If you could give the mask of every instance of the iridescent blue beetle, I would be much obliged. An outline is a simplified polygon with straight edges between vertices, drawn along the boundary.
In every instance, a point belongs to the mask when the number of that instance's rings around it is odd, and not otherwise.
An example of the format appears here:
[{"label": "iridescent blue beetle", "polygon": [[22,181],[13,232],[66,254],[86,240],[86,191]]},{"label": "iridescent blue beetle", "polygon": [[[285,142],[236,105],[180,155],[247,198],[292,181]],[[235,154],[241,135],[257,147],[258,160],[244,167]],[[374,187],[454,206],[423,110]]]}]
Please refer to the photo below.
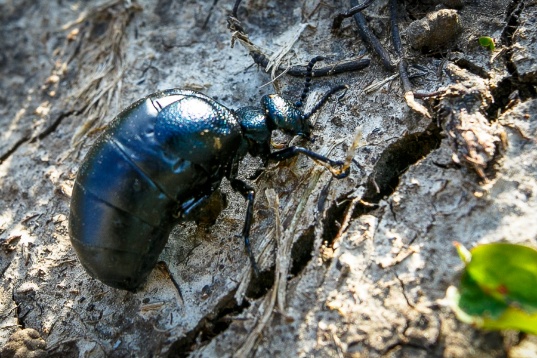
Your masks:
[{"label": "iridescent blue beetle", "polygon": [[278,129],[293,135],[310,136],[310,116],[325,104],[330,95],[347,87],[343,86],[333,87],[308,114],[304,114],[300,108],[309,88],[312,67],[319,58],[314,58],[308,66],[308,74],[301,101],[294,104],[277,95],[263,96],[260,108],[247,107],[232,111],[199,92],[175,89],[154,93],[132,104],[115,118],[89,151],[78,173],[73,190],[70,209],[69,232],[73,246],[83,266],[91,276],[112,287],[133,291],[142,284],[156,264],[172,229],[179,221],[194,220],[200,215],[200,210],[219,186],[224,177],[228,178],[233,189],[241,193],[247,202],[246,218],[242,234],[252,267],[257,274],[258,269],[249,242],[255,192],[253,188],[237,177],[239,162],[248,153],[261,158],[265,165],[270,161],[281,161],[301,153],[325,164],[337,178],[348,176],[348,169],[340,169],[344,163],[332,160],[296,145],[272,153],[270,147],[271,131]]}]

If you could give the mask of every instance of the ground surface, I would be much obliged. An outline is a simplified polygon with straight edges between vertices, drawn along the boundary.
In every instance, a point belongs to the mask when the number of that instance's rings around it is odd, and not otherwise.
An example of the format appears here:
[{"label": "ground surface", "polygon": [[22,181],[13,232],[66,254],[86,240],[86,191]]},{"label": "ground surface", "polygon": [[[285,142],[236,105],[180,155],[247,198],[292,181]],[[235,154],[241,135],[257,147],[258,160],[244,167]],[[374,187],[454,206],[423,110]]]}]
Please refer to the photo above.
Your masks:
[{"label": "ground surface", "polygon": [[[329,31],[334,15],[350,7],[346,1],[244,1],[238,15],[253,42],[271,54],[292,43],[282,65],[304,65],[315,55],[326,55],[328,64],[357,57],[371,58],[371,65],[362,71],[314,79],[308,107],[335,83],[350,85],[343,99],[330,101],[315,119],[314,144],[279,135],[274,142],[301,144],[333,158],[344,159],[357,134],[360,139],[349,178],[336,180],[322,167],[303,157],[271,166],[256,182],[255,224],[252,229],[253,247],[264,273],[253,281],[240,238],[245,210],[244,200],[223,183],[228,205],[210,229],[182,223],[174,231],[161,257],[171,272],[156,267],[141,290],[135,294],[112,289],[89,277],[80,266],[67,234],[70,195],[77,169],[103,127],[126,105],[156,90],[177,87],[199,90],[231,108],[257,104],[262,94],[274,92],[269,75],[257,67],[240,44],[231,49],[226,19],[232,8],[231,1],[40,1],[0,1],[0,6],[0,124],[0,347],[15,333],[12,342],[35,340],[28,348],[49,356],[232,356],[478,357],[529,356],[536,339],[511,332],[483,332],[458,321],[443,301],[448,286],[456,285],[462,265],[451,243],[457,240],[469,248],[484,242],[508,241],[537,246],[537,157],[536,33],[537,3],[527,0],[445,1],[458,6],[458,36],[441,27],[433,30],[447,33],[425,46],[413,39],[419,32],[406,33],[409,24],[443,7],[435,1],[421,2],[407,1],[399,3],[399,24],[414,91],[431,92],[442,89],[442,94],[422,103],[433,118],[415,112],[406,105],[400,80],[360,41],[354,20],[346,18],[338,34]],[[388,2],[379,0],[365,12],[368,22],[396,63],[390,35]],[[277,81],[278,90],[287,97],[298,98],[304,80],[283,74]],[[497,39],[494,53],[478,45],[479,35]],[[259,162],[249,157],[242,164],[242,177],[253,173]],[[389,79],[375,90],[365,90],[373,83]]]}]

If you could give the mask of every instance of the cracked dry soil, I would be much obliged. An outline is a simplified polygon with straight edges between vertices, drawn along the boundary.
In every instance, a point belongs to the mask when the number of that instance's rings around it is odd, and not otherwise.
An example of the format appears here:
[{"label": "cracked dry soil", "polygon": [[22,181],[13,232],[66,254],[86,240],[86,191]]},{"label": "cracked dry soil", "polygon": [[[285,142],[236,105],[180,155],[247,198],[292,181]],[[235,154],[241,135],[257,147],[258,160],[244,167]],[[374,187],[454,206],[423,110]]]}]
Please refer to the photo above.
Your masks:
[{"label": "cracked dry soil", "polygon": [[[263,94],[275,92],[268,74],[254,65],[246,50],[237,44],[232,49],[225,19],[234,5],[229,1],[40,1],[0,1],[1,52],[0,57],[0,118],[2,125],[0,156],[0,344],[6,357],[14,345],[38,356],[65,357],[266,356],[381,357],[509,357],[531,356],[536,338],[510,332],[482,332],[458,321],[442,301],[449,286],[456,285],[462,266],[451,243],[457,240],[467,247],[500,240],[537,246],[536,178],[537,68],[536,33],[537,3],[528,0],[442,1],[400,1],[398,22],[414,91],[442,93],[421,102],[432,113],[432,120],[412,111],[406,104],[400,79],[392,78],[374,92],[364,88],[393,75],[359,38],[354,20],[345,19],[338,34],[329,31],[334,15],[349,8],[348,1],[244,1],[238,14],[252,41],[270,54],[295,41],[283,64],[306,64],[313,56],[326,55],[328,64],[356,57],[371,58],[370,66],[361,71],[314,79],[308,107],[335,83],[350,86],[343,99],[331,100],[315,118],[314,144],[280,135],[273,144],[296,143],[343,160],[357,132],[361,138],[348,179],[336,180],[322,167],[303,157],[271,166],[254,184],[257,190],[252,242],[263,273],[253,279],[240,237],[245,210],[244,200],[225,183],[221,186],[228,204],[211,228],[185,223],[176,227],[161,257],[169,269],[155,268],[140,292],[135,294],[112,289],[89,277],[82,269],[68,240],[67,223],[71,190],[78,166],[104,126],[125,106],[155,90],[177,87],[199,90],[231,108],[257,104]],[[412,49],[408,24],[446,6],[455,6],[460,22],[460,35],[436,49]],[[363,12],[369,25],[396,63],[390,33],[388,1],[379,0]],[[274,84],[288,98],[298,98],[304,80],[283,75]],[[249,157],[241,165],[241,176],[248,178],[261,163]],[[483,34],[497,40],[495,53],[480,47],[477,40]]]}]

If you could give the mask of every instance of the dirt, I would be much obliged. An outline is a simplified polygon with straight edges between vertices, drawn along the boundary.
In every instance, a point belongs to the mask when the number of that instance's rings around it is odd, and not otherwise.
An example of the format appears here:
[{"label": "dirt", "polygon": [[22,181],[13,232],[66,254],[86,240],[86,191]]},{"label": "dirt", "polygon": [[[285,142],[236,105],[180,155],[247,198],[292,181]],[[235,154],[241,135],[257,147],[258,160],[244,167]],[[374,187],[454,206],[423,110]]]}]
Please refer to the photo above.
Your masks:
[{"label": "dirt", "polygon": [[[343,83],[350,87],[342,98],[333,97],[314,119],[314,142],[278,134],[272,145],[300,145],[342,161],[358,137],[349,178],[335,179],[325,168],[304,157],[273,164],[257,179],[252,245],[262,272],[253,278],[240,236],[247,207],[241,195],[222,183],[227,205],[213,225],[178,224],[160,258],[166,265],[157,265],[137,294],[113,289],[90,277],[81,266],[71,245],[67,230],[71,192],[76,173],[92,143],[121,109],[156,90],[178,87],[203,92],[231,109],[257,105],[262,95],[276,92],[298,100],[305,79],[283,74],[271,85],[271,76],[256,65],[238,41],[232,49],[227,19],[233,8],[232,1],[42,1],[0,1],[0,43],[0,120],[3,128],[0,146],[0,348],[18,341],[31,328],[31,336],[50,357],[283,356],[392,357],[534,357],[535,338],[513,332],[486,332],[459,322],[443,299],[449,286],[457,285],[462,266],[452,242],[457,240],[469,248],[482,243],[504,241],[537,247],[536,180],[537,67],[534,40],[537,3],[523,0],[398,2],[398,22],[413,91],[433,96],[414,96],[427,112],[410,109],[397,71],[386,69],[376,54],[359,38],[354,19],[345,19],[339,32],[330,31],[333,18],[350,7],[345,1],[244,1],[237,14],[251,41],[269,55],[292,43],[280,66],[305,65],[318,54],[327,57],[317,67],[359,58],[370,58],[370,65],[363,70],[313,79],[305,109],[311,108],[327,89]],[[443,8],[444,4],[456,6],[458,29],[439,49],[412,49],[407,26]],[[397,56],[391,38],[388,1],[380,0],[364,11],[368,24],[397,64]],[[241,178],[249,178],[262,163],[248,156],[241,164]],[[478,38],[486,35],[496,40],[494,52],[479,45]]]}]

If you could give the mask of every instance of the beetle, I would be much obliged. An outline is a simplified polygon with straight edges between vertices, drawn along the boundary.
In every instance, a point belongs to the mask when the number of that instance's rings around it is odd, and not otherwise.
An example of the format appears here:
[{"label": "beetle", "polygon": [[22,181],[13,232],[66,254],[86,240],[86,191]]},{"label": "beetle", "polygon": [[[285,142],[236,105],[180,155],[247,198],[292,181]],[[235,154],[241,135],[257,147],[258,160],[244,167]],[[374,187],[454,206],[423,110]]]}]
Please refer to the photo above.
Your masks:
[{"label": "beetle", "polygon": [[72,244],[82,265],[91,276],[114,288],[135,291],[144,281],[155,266],[173,228],[179,221],[196,220],[210,197],[219,187],[224,177],[228,179],[233,190],[237,191],[248,201],[242,234],[253,271],[257,273],[258,269],[250,244],[250,228],[252,223],[255,189],[237,177],[240,160],[248,153],[263,160],[264,167],[270,161],[282,161],[301,153],[327,166],[338,179],[348,176],[349,170],[342,162],[332,160],[302,147],[294,146],[271,152],[270,141],[272,130],[278,130],[309,138],[311,127],[309,118],[325,104],[331,95],[347,87],[337,86],[330,89],[308,114],[301,111],[302,103],[309,90],[312,68],[323,57],[315,57],[308,65],[308,73],[301,99],[294,104],[277,94],[262,96],[261,107],[245,107],[232,111],[202,93],[180,89],[171,89],[157,92],[135,102],[121,112],[108,126],[90,149],[81,165],[74,183],[70,207],[69,232]]}]

